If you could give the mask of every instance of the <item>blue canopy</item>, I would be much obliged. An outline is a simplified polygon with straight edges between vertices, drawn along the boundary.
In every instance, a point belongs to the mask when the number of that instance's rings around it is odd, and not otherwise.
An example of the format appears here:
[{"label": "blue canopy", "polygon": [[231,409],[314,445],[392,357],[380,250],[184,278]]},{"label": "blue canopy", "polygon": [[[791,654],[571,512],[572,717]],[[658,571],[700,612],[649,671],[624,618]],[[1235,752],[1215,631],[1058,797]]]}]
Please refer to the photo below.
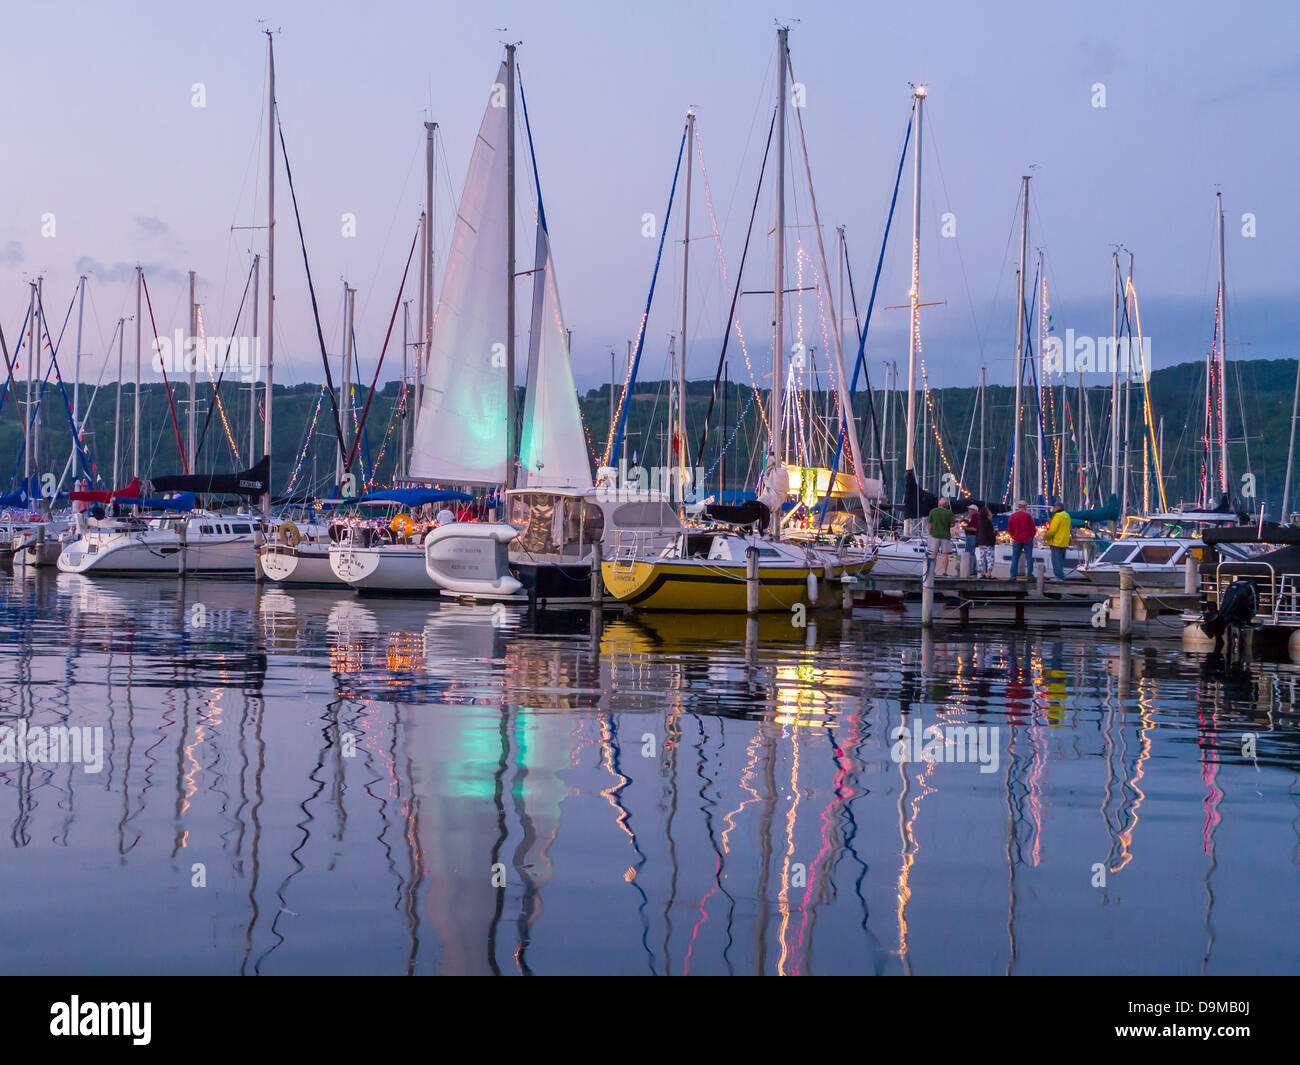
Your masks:
[{"label": "blue canopy", "polygon": [[415,507],[437,502],[458,501],[472,502],[474,497],[467,493],[418,487],[391,489],[370,493],[354,501],[359,504],[380,504],[387,503],[410,507]]},{"label": "blue canopy", "polygon": [[194,509],[196,496],[194,492],[184,492],[170,498],[115,498],[112,503],[121,506],[136,506],[143,509],[182,512]]}]

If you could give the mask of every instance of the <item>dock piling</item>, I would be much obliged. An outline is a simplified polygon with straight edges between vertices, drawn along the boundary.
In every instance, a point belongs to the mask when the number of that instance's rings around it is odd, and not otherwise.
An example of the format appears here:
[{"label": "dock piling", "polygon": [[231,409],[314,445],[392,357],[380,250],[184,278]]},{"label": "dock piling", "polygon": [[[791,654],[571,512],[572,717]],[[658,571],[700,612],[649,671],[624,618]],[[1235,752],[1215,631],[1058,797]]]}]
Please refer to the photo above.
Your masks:
[{"label": "dock piling", "polygon": [[1124,566],[1120,568],[1119,622],[1120,638],[1128,640],[1132,634],[1133,610],[1133,593],[1134,575],[1131,567]]},{"label": "dock piling", "polygon": [[758,548],[752,544],[746,548],[746,593],[747,613],[752,616],[758,613]]},{"label": "dock piling", "polygon": [[1189,550],[1189,552],[1184,564],[1184,593],[1190,595],[1195,595],[1198,593],[1197,580],[1197,569],[1196,560]]}]

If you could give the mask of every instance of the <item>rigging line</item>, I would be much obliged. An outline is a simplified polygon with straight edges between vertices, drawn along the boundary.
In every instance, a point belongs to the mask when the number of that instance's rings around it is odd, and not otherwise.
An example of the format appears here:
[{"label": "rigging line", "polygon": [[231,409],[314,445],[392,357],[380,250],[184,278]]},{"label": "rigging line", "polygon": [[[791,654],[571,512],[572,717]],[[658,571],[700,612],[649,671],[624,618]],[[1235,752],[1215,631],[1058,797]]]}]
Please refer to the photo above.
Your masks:
[{"label": "rigging line", "polygon": [[[213,383],[214,394],[234,457],[237,464],[242,461],[233,440],[219,392],[228,365],[230,350],[235,338],[253,275],[253,267],[250,265],[244,289],[231,332],[222,361],[220,373]],[[213,408],[209,406],[195,451],[195,463],[201,454],[208,427],[211,421]],[[209,365],[209,376],[211,381],[211,369]],[[204,347],[206,356],[206,336]]]},{"label": "rigging line", "polygon": [[41,386],[38,396],[36,409],[38,410],[48,382],[49,374],[53,372],[64,401],[64,410],[72,435],[76,453],[87,480],[93,481],[92,464],[87,453],[81,442],[73,415],[73,406],[57,363],[57,349],[61,344],[77,297],[74,291],[60,334],[58,346],[54,344],[48,330],[48,323],[44,315],[42,298],[38,295],[37,306],[37,322],[43,324],[46,343],[50,348],[51,362]]},{"label": "rigging line", "polygon": [[765,171],[770,150],[777,112],[774,107],[753,204],[750,220],[734,286],[723,342],[708,408],[704,418],[704,425],[695,465],[701,465],[708,436],[708,427],[716,403],[719,383],[721,378],[731,331],[731,325],[736,315],[737,302],[741,292],[743,272],[751,239]]},{"label": "rigging line", "polygon": [[626,426],[631,386],[635,381],[644,346],[646,330],[662,258],[662,254],[669,226],[671,211],[681,167],[689,125],[684,123],[668,204],[660,234],[659,244],[649,292],[639,331],[636,352],[624,388],[624,394],[617,425],[617,434],[608,442],[604,465],[608,466],[613,455],[617,454]]},{"label": "rigging line", "polygon": [[[978,319],[969,283],[968,275],[961,250],[960,240],[954,231],[954,245],[963,279],[963,283],[972,317],[977,345],[979,349],[982,363],[985,359],[985,351],[983,335],[979,328]],[[947,189],[938,148],[933,117],[930,118],[929,127],[931,149],[934,154],[936,167],[938,171],[946,205],[951,209],[951,200]]]},{"label": "rigging line", "polygon": [[322,331],[319,314],[319,306],[312,279],[302,223],[284,137],[282,124],[278,118],[278,106],[272,118],[278,133],[298,231],[313,313],[313,317],[322,361],[330,394],[331,408],[336,436],[336,444],[340,454],[344,457],[343,431],[339,408],[339,397],[336,392]]},{"label": "rigging line", "polygon": [[[888,237],[891,230],[915,114],[915,99],[912,104],[898,165],[895,182],[865,317],[858,338],[858,352],[855,361],[853,377],[849,389],[849,402],[856,393],[859,371],[865,369],[865,344],[873,312],[887,247]],[[847,422],[842,420],[835,453],[831,464],[832,482],[842,456]],[[877,436],[877,455],[881,456],[880,463],[883,483],[884,465],[881,437]],[[822,504],[819,526],[824,522],[829,503],[829,494]],[[849,274],[851,291],[852,287],[850,267]],[[872,403],[873,421],[874,426],[874,403]],[[857,318],[855,301],[855,323]],[[848,259],[846,250],[846,264]]]},{"label": "rigging line", "polygon": [[[406,282],[419,235],[419,226],[415,232],[397,296],[393,308],[384,342],[378,359],[370,388],[358,427],[357,436],[353,442],[351,453],[344,466],[345,475],[350,471],[352,463],[356,456],[362,437],[380,371],[391,337],[397,313],[400,308]],[[374,470],[372,465],[372,475]]]},{"label": "rigging line", "polygon": [[[165,363],[160,361],[165,391],[167,396],[171,419],[173,426],[182,464],[183,473],[188,475],[190,470],[180,431],[171,388],[166,372]],[[151,326],[155,340],[155,350],[160,352],[156,323],[146,279],[143,270],[139,274],[145,296],[150,318]]]}]

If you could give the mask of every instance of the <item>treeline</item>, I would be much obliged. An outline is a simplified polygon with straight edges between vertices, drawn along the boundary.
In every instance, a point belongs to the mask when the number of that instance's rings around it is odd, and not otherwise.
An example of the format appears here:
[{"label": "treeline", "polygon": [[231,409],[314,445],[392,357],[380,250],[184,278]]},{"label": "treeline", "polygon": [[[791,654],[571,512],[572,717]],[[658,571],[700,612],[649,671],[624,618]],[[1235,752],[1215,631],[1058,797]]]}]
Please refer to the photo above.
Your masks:
[{"label": "treeline", "polygon": [[[1008,482],[1012,433],[1013,388],[989,385],[982,406],[978,387],[934,389],[917,397],[916,463],[925,485],[937,490],[949,472],[971,491],[1001,499]],[[1121,394],[1121,427],[1127,425],[1130,504],[1141,507],[1145,441],[1151,505],[1158,503],[1146,411],[1146,394],[1169,504],[1198,499],[1204,454],[1205,364],[1192,362],[1154,372],[1145,392],[1136,381],[1125,405]],[[1229,362],[1227,390],[1230,483],[1234,495],[1264,502],[1276,518],[1282,498],[1296,369],[1295,360]],[[714,395],[712,381],[688,382],[686,402],[687,465],[705,470],[708,488],[743,489],[754,484],[767,438],[770,396],[747,382],[730,381]],[[1081,402],[1077,381],[1063,392],[1058,384],[1045,404],[1049,485],[1061,470],[1066,505],[1079,505],[1081,468],[1093,502],[1103,501],[1110,484],[1111,382],[1094,374]],[[297,469],[296,492],[324,492],[333,484],[336,442],[333,411],[318,384],[275,386],[272,479],[281,492]],[[203,473],[249,466],[250,397],[247,385],[225,384],[220,410],[212,402],[212,387],[200,385],[196,423],[203,440],[197,467]],[[876,379],[854,399],[863,457],[869,472],[900,492],[904,457],[905,395],[897,390],[887,395]],[[129,480],[132,444],[133,385],[122,387],[120,423],[116,419],[117,385],[82,389],[84,445],[99,481],[112,481],[115,423],[119,425],[119,482]],[[628,408],[622,456],[644,466],[676,466],[666,427],[670,392],[667,381],[639,382]],[[802,392],[786,418],[785,434],[813,464],[828,465],[835,449],[836,399],[832,392]],[[171,406],[160,382],[141,389],[141,468],[146,477],[181,471]],[[396,381],[378,390],[368,415],[362,459],[376,484],[391,484],[399,459],[401,432]],[[58,387],[49,386],[42,402],[39,442],[39,471],[63,474],[71,452],[70,418]],[[22,476],[24,383],[19,382],[0,412],[0,487]],[[579,397],[593,464],[604,459],[612,422],[609,384]],[[1036,493],[1038,462],[1036,392],[1026,388],[1021,494]],[[187,389],[182,385],[172,396],[182,441],[187,438]],[[261,454],[263,427],[260,392],[252,413],[256,454]],[[360,411],[368,393],[360,388],[355,403]]]}]

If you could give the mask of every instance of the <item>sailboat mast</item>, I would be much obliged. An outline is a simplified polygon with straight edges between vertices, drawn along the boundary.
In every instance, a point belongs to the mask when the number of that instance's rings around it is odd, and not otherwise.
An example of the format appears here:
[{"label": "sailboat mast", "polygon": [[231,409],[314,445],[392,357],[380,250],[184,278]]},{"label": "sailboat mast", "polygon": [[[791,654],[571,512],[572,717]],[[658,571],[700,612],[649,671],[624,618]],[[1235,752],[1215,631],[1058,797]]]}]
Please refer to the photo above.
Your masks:
[{"label": "sailboat mast", "polygon": [[341,386],[342,394],[340,398],[341,416],[341,446],[336,454],[336,482],[341,484],[344,475],[343,464],[343,454],[350,454],[350,431],[352,416],[351,356],[352,324],[351,320],[353,291],[344,280],[344,314]]},{"label": "sailboat mast", "polygon": [[[1045,371],[1040,365],[1038,388],[1038,403],[1037,432],[1038,444],[1037,497],[1039,501],[1046,501],[1045,488],[1045,472],[1047,461],[1045,429],[1044,400],[1050,393],[1050,387],[1045,379]],[[1038,255],[1037,275],[1043,291],[1041,295],[1046,295],[1046,287],[1043,272],[1043,254],[1040,248]],[[1045,328],[1045,323],[1040,315],[1038,349],[1041,357]]]},{"label": "sailboat mast", "polygon": [[[250,466],[256,464],[256,439],[255,435],[256,419],[256,396],[257,390],[256,373],[254,373],[250,382],[249,399],[249,442],[248,459]],[[259,324],[260,255],[255,254],[253,262],[252,307],[252,318],[255,347]]]},{"label": "sailboat mast", "polygon": [[695,136],[695,112],[691,109],[687,110],[687,149],[683,227],[681,322],[675,417],[676,421],[674,444],[678,457],[678,488],[684,504],[687,479],[685,427],[685,404],[687,337],[688,273],[690,234],[692,179],[693,168],[690,157],[693,151]]},{"label": "sailboat mast", "polygon": [[1218,361],[1219,368],[1218,413],[1220,491],[1226,494],[1228,490],[1228,470],[1226,416],[1226,307],[1224,221],[1221,192],[1216,192],[1217,229],[1218,233],[1219,341]]},{"label": "sailboat mast", "polygon": [[[275,78],[272,35],[268,29],[268,167],[267,190],[267,268],[268,288],[266,322],[266,369],[263,456],[272,455],[272,410],[274,330],[274,240],[275,218],[274,204],[275,182],[275,131],[276,127]],[[264,510],[269,516],[272,493],[270,479],[268,475],[267,492],[264,498]]]},{"label": "sailboat mast", "polygon": [[[401,403],[403,396],[407,391],[410,308],[411,299],[407,298],[403,303],[402,375],[396,402]],[[406,477],[409,467],[409,453],[408,426],[412,409],[408,393],[404,414],[401,420],[400,452],[396,464],[398,476]]]},{"label": "sailboat mast", "polygon": [[78,442],[80,427],[79,389],[83,331],[85,290],[86,275],[81,275],[79,281],[79,290],[77,340],[74,369],[73,410],[73,425],[74,437],[69,461],[75,477]]},{"label": "sailboat mast", "polygon": [[1284,523],[1288,523],[1289,515],[1290,489],[1292,474],[1295,443],[1297,414],[1300,413],[1300,362],[1298,362],[1296,380],[1293,395],[1293,404],[1287,457],[1287,461],[1281,510],[1279,520]]},{"label": "sailboat mast", "polygon": [[[788,28],[781,26],[778,30],[776,152],[776,205],[774,266],[772,375],[770,400],[771,404],[772,462],[781,462],[784,458],[783,425],[781,415],[784,386],[783,363],[783,306],[784,272],[786,79],[788,62]],[[779,514],[773,526],[774,535],[779,538]]]},{"label": "sailboat mast", "polygon": [[515,232],[515,96],[516,88],[515,45],[507,45],[506,125],[507,130],[507,230],[506,323],[506,381],[507,403],[506,452],[505,488],[510,489],[515,486],[516,461],[517,403],[515,384]]},{"label": "sailboat mast", "polygon": [[30,479],[32,464],[32,442],[31,437],[33,384],[35,359],[39,341],[39,328],[37,324],[37,287],[34,281],[31,286],[28,326],[28,345],[26,401],[23,419],[24,431],[24,484]]},{"label": "sailboat mast", "polygon": [[434,312],[433,293],[433,194],[435,159],[435,134],[437,123],[425,121],[426,139],[425,209],[421,216],[421,248],[419,310],[420,336],[417,347],[414,409],[419,412],[428,357]]},{"label": "sailboat mast", "polygon": [[137,264],[136,271],[137,284],[136,333],[136,349],[134,387],[132,477],[138,479],[140,472],[140,433],[141,399],[140,392],[142,353],[142,316],[141,312],[142,268]]},{"label": "sailboat mast", "polygon": [[111,487],[116,488],[119,483],[118,479],[120,467],[119,460],[120,450],[121,403],[125,318],[120,318],[118,328],[119,351],[114,426],[114,440],[113,463]]},{"label": "sailboat mast", "polygon": [[1118,496],[1120,463],[1119,450],[1119,388],[1118,361],[1119,283],[1118,249],[1112,252],[1113,312],[1112,343],[1111,347],[1113,364],[1112,369],[1111,454],[1111,494]]},{"label": "sailboat mast", "polygon": [[979,492],[981,500],[986,500],[985,492],[984,465],[986,395],[985,390],[986,368],[981,365],[980,374],[979,399],[980,411],[979,464]]},{"label": "sailboat mast", "polygon": [[192,270],[188,272],[189,284],[189,302],[190,308],[189,335],[190,357],[186,360],[189,364],[187,437],[186,450],[190,472],[196,472],[196,399],[197,365],[200,355],[198,348],[197,305],[195,300],[196,272]]},{"label": "sailboat mast", "polygon": [[924,86],[917,86],[914,91],[917,133],[914,150],[914,195],[910,305],[909,354],[905,438],[905,472],[915,472],[915,454],[916,376],[918,356],[919,326],[919,260],[922,158],[922,132],[923,106],[926,93]]},{"label": "sailboat mast", "polygon": [[1024,175],[1022,179],[1021,206],[1021,233],[1019,267],[1017,281],[1018,297],[1017,308],[1015,368],[1015,387],[1013,411],[1012,502],[1016,502],[1020,497],[1021,477],[1021,405],[1024,344],[1025,274],[1027,247],[1029,175]]}]

